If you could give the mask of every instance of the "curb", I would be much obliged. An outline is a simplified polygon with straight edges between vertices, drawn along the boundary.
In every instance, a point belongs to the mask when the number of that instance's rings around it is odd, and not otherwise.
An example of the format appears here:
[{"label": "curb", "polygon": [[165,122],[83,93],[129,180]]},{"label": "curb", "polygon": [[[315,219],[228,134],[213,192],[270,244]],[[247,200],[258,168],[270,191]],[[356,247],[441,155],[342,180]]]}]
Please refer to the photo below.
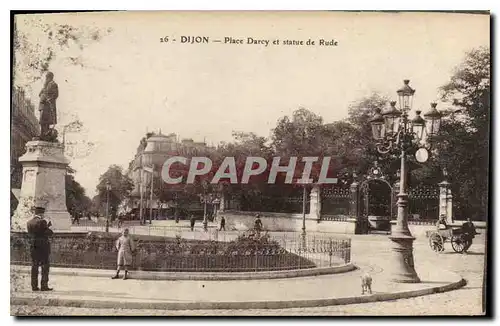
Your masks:
[{"label": "curb", "polygon": [[[357,267],[351,263],[339,266],[316,268],[280,271],[250,272],[225,272],[220,273],[208,272],[165,272],[143,271],[130,271],[130,279],[147,280],[209,280],[213,281],[236,280],[250,280],[267,279],[290,278],[316,276],[330,274],[337,274],[349,272],[357,269]],[[93,270],[87,269],[83,270],[71,269],[67,268],[61,269],[53,266],[51,273],[57,275],[95,277],[102,277],[109,278],[114,272],[114,270]],[[25,274],[29,274],[31,269],[29,266],[17,265],[10,269]]]},{"label": "curb", "polygon": [[86,300],[64,299],[54,298],[12,297],[10,301],[11,305],[63,306],[65,307],[84,308],[107,309],[105,308],[138,309],[179,310],[198,310],[221,309],[273,309],[296,308],[341,305],[354,304],[393,300],[408,298],[450,291],[464,286],[466,282],[461,276],[459,281],[441,286],[424,289],[390,293],[374,294],[367,296],[359,296],[338,298],[305,300],[281,301],[220,302],[138,302],[124,301]]}]

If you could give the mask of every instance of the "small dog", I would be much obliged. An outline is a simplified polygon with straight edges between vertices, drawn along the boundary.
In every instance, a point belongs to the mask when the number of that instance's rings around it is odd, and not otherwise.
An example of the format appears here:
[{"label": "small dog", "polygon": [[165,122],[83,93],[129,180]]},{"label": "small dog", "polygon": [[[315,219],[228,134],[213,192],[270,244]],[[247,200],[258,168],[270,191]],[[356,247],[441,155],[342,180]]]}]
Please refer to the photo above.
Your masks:
[{"label": "small dog", "polygon": [[372,294],[372,288],[371,290],[372,281],[372,277],[367,273],[366,273],[361,277],[362,295],[364,295],[367,290],[370,294]]}]

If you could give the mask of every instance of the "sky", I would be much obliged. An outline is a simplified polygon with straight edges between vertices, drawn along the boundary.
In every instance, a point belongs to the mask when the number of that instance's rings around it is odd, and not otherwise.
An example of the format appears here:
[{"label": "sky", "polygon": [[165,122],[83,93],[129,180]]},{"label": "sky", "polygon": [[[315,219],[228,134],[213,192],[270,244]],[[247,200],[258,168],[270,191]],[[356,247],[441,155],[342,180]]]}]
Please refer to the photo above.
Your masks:
[{"label": "sky", "polygon": [[[438,88],[449,80],[454,68],[463,60],[466,51],[489,44],[489,16],[434,13],[404,13],[244,12],[181,12],[173,13],[151,12],[123,12],[118,13],[90,13],[19,16],[16,23],[20,31],[27,35],[28,41],[43,47],[47,45],[46,35],[37,28],[35,21],[50,24],[67,24],[85,29],[111,30],[98,42],[88,42],[82,51],[78,48],[58,53],[50,68],[59,86],[58,110],[59,128],[77,118],[84,124],[83,132],[67,135],[67,139],[96,144],[86,155],[71,158],[71,166],[76,170],[75,179],[80,182],[90,196],[94,195],[99,176],[113,163],[127,167],[146,131],[161,131],[165,134],[175,133],[182,137],[214,144],[232,139],[232,131],[248,131],[267,137],[278,120],[302,106],[323,117],[326,123],[347,117],[349,103],[376,92],[394,99],[403,79],[411,79],[410,85],[415,89],[414,108],[427,111],[430,102],[438,100]],[[228,44],[211,42],[226,37],[241,39],[246,43],[247,38],[274,40],[315,40],[315,46],[244,44]],[[181,36],[206,36],[211,39],[209,44],[184,44],[180,42]],[[37,104],[42,81],[30,83],[32,100]],[[80,55],[85,67],[71,65],[66,57],[75,54]],[[337,40],[338,46],[318,46],[318,39]],[[169,42],[159,42],[168,35]]]}]

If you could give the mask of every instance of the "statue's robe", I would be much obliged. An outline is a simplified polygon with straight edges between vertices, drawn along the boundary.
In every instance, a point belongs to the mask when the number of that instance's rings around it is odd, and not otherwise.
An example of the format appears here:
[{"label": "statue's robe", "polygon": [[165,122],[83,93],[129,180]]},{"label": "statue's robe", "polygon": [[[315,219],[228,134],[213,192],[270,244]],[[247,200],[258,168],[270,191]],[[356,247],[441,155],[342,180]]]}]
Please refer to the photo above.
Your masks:
[{"label": "statue's robe", "polygon": [[56,101],[58,97],[58,85],[52,80],[46,84],[39,94],[40,98],[40,103],[39,107],[40,115],[40,125],[53,125],[57,124],[57,116]]}]

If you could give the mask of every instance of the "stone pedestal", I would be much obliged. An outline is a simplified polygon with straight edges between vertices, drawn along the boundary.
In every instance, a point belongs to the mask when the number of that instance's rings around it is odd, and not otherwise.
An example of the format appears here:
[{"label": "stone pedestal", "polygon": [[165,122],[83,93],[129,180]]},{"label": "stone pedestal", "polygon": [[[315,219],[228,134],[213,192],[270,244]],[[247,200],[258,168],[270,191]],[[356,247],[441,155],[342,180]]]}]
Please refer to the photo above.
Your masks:
[{"label": "stone pedestal", "polygon": [[46,207],[45,218],[52,223],[52,229],[62,231],[71,229],[71,218],[66,206],[66,196],[65,181],[66,173],[69,162],[64,156],[63,144],[41,141],[31,141],[26,144],[26,153],[18,159],[23,167],[22,183],[19,204],[13,217],[11,227],[13,230],[26,231],[26,222],[32,218],[31,207],[36,206]]},{"label": "stone pedestal", "polygon": [[310,195],[310,205],[309,218],[313,219],[320,220],[321,216],[321,199],[320,190],[319,186],[315,185],[311,190]]},{"label": "stone pedestal", "polygon": [[453,222],[452,207],[452,199],[453,197],[451,191],[451,184],[447,181],[443,181],[439,183],[440,190],[439,199],[439,216],[444,215],[446,216],[446,220],[448,224],[452,224]]}]

